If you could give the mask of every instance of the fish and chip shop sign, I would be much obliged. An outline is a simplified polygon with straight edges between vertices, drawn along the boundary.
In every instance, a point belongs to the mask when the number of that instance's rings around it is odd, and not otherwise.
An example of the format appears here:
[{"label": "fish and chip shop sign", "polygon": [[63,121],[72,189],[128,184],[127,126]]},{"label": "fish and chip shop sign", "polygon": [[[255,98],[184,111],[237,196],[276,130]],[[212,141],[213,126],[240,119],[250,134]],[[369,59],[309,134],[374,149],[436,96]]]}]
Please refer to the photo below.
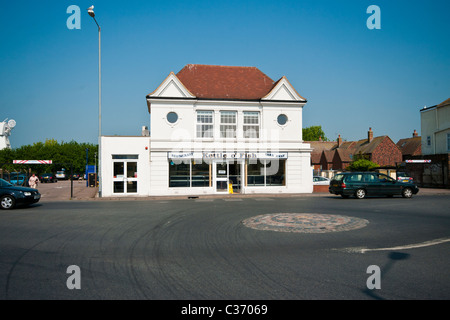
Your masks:
[{"label": "fish and chip shop sign", "polygon": [[288,159],[288,153],[276,153],[270,152],[262,153],[240,152],[224,152],[226,153],[218,152],[168,152],[168,158],[171,159],[222,159],[220,160],[229,159],[263,159],[267,160],[280,159]]}]

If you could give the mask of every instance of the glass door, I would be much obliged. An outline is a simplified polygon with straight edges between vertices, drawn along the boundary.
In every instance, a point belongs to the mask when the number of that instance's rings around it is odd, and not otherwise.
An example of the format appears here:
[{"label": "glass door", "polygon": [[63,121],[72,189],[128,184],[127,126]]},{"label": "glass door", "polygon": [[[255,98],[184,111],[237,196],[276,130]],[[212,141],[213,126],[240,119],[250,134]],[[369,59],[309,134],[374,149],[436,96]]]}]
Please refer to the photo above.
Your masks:
[{"label": "glass door", "polygon": [[137,193],[137,182],[138,184],[137,175],[137,162],[133,161],[113,161],[113,193],[118,194]]},{"label": "glass door", "polygon": [[223,161],[225,162],[217,162],[215,163],[216,167],[215,173],[215,182],[216,192],[223,193],[227,193],[228,191],[228,167],[227,162]]}]

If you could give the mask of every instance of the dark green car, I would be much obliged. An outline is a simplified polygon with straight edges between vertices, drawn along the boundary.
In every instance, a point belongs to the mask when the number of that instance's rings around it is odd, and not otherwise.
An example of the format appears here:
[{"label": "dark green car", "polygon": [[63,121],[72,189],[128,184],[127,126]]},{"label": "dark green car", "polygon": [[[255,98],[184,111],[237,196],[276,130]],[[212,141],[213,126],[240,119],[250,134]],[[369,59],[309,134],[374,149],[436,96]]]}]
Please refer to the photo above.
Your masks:
[{"label": "dark green car", "polygon": [[344,199],[353,196],[361,200],[367,196],[389,196],[400,195],[406,198],[411,198],[413,195],[418,193],[419,189],[414,183],[406,183],[398,181],[384,174],[373,172],[348,172],[336,174],[330,182],[329,192],[332,194],[341,195]]}]

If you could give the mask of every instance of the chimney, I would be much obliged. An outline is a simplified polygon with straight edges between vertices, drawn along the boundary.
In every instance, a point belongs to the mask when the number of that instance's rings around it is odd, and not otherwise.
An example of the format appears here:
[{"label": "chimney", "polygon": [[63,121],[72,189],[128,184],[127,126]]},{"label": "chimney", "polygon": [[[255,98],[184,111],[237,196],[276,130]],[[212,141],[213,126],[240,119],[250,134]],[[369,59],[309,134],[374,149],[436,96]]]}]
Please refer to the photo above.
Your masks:
[{"label": "chimney", "polygon": [[339,148],[342,144],[342,139],[339,133],[337,141],[337,147]]},{"label": "chimney", "polygon": [[322,142],[323,141],[321,137],[322,136],[319,136],[319,140],[317,141]]},{"label": "chimney", "polygon": [[417,133],[416,129],[414,129],[413,136],[414,137],[418,137],[418,133]]},{"label": "chimney", "polygon": [[368,133],[368,141],[369,143],[372,142],[373,138],[373,132],[371,127],[370,126]]},{"label": "chimney", "polygon": [[147,126],[142,126],[142,130],[141,132],[142,136],[150,136],[149,130]]}]

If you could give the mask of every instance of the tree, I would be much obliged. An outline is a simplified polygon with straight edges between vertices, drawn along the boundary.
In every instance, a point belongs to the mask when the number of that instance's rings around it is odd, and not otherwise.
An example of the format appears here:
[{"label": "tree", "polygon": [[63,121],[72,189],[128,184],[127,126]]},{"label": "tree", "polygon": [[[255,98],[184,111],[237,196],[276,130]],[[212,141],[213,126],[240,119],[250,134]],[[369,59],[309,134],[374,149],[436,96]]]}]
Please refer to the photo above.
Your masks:
[{"label": "tree", "polygon": [[369,160],[365,159],[360,159],[353,161],[346,169],[350,171],[370,171],[378,167],[379,167],[379,165]]},{"label": "tree", "polygon": [[[79,143],[75,141],[60,143],[54,139],[47,139],[45,143],[37,142],[31,145],[26,145],[13,149],[6,149],[0,150],[0,163],[4,172],[21,171],[28,171],[30,168],[32,172],[39,174],[46,172],[55,172],[64,168],[69,171],[72,165],[74,173],[84,173],[86,164],[86,149],[89,149],[88,158],[88,164],[94,164],[95,160],[95,153],[98,153],[98,146],[93,144],[85,143]],[[13,160],[52,160],[53,165],[13,165]]]},{"label": "tree", "polygon": [[319,139],[322,139],[322,141],[330,141],[326,137],[324,131],[323,131],[321,126],[309,126],[311,127],[303,128],[302,130],[303,140],[306,141],[319,141]]}]

